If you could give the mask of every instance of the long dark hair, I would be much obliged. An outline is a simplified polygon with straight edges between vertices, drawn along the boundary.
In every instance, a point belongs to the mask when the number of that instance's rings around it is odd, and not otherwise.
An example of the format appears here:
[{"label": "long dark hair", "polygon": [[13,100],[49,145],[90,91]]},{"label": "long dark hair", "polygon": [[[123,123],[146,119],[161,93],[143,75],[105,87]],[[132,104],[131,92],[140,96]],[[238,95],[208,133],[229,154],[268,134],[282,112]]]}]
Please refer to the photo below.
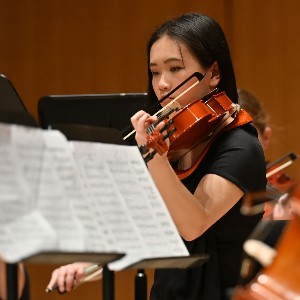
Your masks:
[{"label": "long dark hair", "polygon": [[209,68],[215,61],[218,63],[220,74],[220,81],[218,85],[219,91],[225,91],[227,95],[234,103],[238,103],[238,99],[236,83],[234,71],[228,45],[223,31],[219,24],[208,16],[197,13],[188,13],[174,19],[170,20],[158,27],[149,40],[147,47],[148,63],[148,89],[149,101],[153,103],[157,100],[152,85],[152,75],[149,67],[150,53],[153,44],[162,36],[166,35],[174,39],[178,42],[184,43],[199,61],[204,68]]}]

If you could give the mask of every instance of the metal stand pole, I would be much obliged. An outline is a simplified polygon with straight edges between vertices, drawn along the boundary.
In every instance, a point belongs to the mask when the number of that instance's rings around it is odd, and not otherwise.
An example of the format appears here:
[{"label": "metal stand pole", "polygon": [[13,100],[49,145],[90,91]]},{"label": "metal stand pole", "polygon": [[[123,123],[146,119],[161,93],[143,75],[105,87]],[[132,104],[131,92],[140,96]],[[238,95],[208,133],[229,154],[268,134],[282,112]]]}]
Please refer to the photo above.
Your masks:
[{"label": "metal stand pole", "polygon": [[6,264],[6,278],[7,296],[7,300],[18,300],[18,264],[8,264],[10,263]]},{"label": "metal stand pole", "polygon": [[147,300],[147,277],[143,269],[138,269],[135,278],[135,300]]},{"label": "metal stand pole", "polygon": [[114,272],[109,270],[106,265],[103,268],[103,300],[114,300]]}]

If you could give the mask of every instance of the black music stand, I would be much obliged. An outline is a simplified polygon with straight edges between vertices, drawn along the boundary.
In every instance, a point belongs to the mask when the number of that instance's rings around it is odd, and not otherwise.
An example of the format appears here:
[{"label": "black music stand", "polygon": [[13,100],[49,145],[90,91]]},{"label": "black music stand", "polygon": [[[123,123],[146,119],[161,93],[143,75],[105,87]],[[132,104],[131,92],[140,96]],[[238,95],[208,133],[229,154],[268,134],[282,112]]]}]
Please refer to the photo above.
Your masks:
[{"label": "black music stand", "polygon": [[12,112],[19,113],[23,114],[28,113],[27,109],[24,104],[21,98],[9,78],[2,74],[0,74],[0,111]]},{"label": "black music stand", "polygon": [[[118,94],[86,94],[64,95],[50,95],[41,97],[38,102],[38,116],[40,126],[45,129],[52,128],[54,124],[70,124],[85,125],[106,128],[113,128],[119,130],[124,138],[133,129],[130,122],[130,118],[138,111],[142,109],[147,111],[147,101],[148,97],[146,93],[120,93]],[[133,137],[127,139],[127,144],[135,144],[135,141]]]},{"label": "black music stand", "polygon": [[86,125],[74,124],[67,124],[61,123],[59,124],[52,124],[51,129],[55,129],[61,131],[65,135],[68,140],[73,141],[71,140],[83,141],[96,142],[114,144],[124,145],[126,144],[123,139],[123,137],[120,131],[116,129],[112,128],[100,127]]}]

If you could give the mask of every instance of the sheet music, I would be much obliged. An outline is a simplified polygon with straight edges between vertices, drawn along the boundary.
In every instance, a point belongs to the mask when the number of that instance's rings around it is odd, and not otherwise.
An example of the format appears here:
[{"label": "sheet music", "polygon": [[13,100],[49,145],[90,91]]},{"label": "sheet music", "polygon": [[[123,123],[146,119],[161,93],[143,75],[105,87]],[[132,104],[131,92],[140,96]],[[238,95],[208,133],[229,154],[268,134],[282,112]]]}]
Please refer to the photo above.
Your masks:
[{"label": "sheet music", "polygon": [[[24,243],[30,244],[27,240],[30,234],[27,230],[28,226],[23,226],[18,220],[36,208],[57,234],[57,238],[50,248],[46,235],[43,240],[44,245],[48,245],[46,250],[75,251],[85,251],[87,246],[95,251],[105,251],[107,248],[105,239],[101,238],[101,230],[85,196],[85,192],[67,140],[59,131],[44,131],[40,129],[13,125],[0,124],[0,171],[0,225],[0,255],[6,256],[7,252],[3,253],[2,249],[6,249],[7,239],[4,227],[13,221],[20,226],[14,234],[23,233],[17,238],[12,237],[15,246],[18,242],[20,249]],[[19,261],[27,255],[26,250],[23,255],[13,257]],[[42,227],[37,218],[36,225],[37,229]],[[32,248],[32,254],[39,250]],[[5,259],[11,259],[10,255]]]},{"label": "sheet music", "polygon": [[120,270],[144,258],[171,256],[183,256],[189,254],[180,237],[167,209],[150,176],[137,147],[79,142],[71,142],[75,159],[86,181],[94,201],[94,209],[103,221],[103,226],[106,226],[109,239],[116,244],[117,249],[122,250],[126,253],[125,257],[108,265],[111,270]]},{"label": "sheet music", "polygon": [[0,226],[5,222],[9,222],[18,216],[22,215],[29,210],[29,202],[32,196],[32,192],[27,183],[23,175],[22,166],[16,152],[16,148],[11,146],[14,142],[14,132],[19,129],[15,126],[11,126],[4,124],[0,124],[0,191],[1,199],[0,222]]},{"label": "sheet music", "polygon": [[98,237],[101,236],[101,230],[97,224],[96,220],[85,194],[84,188],[71,152],[68,142],[64,136],[58,131],[43,131],[46,148],[43,159],[42,172],[40,180],[40,188],[38,196],[38,208],[55,229],[58,233],[59,247],[61,251],[86,251],[87,244],[91,243],[96,251],[105,248],[104,239],[93,239],[92,233],[97,232]]},{"label": "sheet music", "polygon": [[[83,142],[68,142],[62,133],[54,130],[48,131],[20,126],[0,124],[0,206],[4,208],[0,210],[0,255],[11,262],[22,260],[27,256],[43,250],[49,250],[67,252],[115,252],[126,253],[124,258],[109,264],[111,270],[120,270],[144,258],[179,256],[185,256],[189,254],[151,177],[137,147]],[[10,250],[15,255],[9,255]]]},{"label": "sheet music", "polygon": [[40,212],[35,210],[20,217],[13,222],[7,224],[2,227],[2,234],[0,234],[0,241],[1,253],[7,262],[16,262],[20,261],[20,258],[27,257],[42,251],[52,250],[55,247],[57,239],[57,234],[53,228]]}]

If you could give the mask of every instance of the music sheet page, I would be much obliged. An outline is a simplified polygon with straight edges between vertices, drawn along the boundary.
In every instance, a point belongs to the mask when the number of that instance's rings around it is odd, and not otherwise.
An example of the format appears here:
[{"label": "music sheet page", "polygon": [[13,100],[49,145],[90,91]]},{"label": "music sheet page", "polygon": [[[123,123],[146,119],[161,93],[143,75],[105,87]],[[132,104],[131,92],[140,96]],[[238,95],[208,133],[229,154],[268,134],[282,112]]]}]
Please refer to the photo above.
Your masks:
[{"label": "music sheet page", "polygon": [[0,255],[9,262],[17,262],[33,254],[43,251],[80,252],[118,252],[127,254],[121,259],[109,264],[111,270],[121,270],[134,263],[146,258],[181,256],[188,256],[188,252],[150,175],[137,147],[87,142],[69,142],[61,132],[54,130],[49,131],[21,126],[0,124]]}]

